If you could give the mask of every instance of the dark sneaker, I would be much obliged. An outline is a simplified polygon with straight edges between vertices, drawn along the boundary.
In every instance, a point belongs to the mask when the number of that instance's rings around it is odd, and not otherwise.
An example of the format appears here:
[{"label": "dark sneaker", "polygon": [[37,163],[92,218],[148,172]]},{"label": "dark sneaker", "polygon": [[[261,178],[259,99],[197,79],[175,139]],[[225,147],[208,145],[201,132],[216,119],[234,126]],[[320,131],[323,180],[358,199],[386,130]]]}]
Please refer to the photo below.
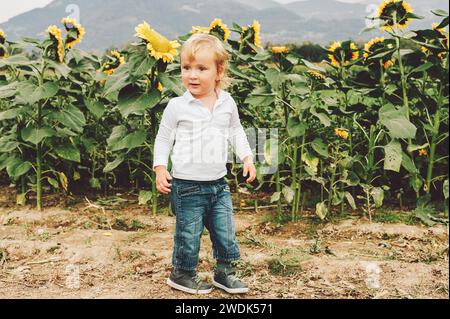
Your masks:
[{"label": "dark sneaker", "polygon": [[206,283],[199,278],[195,271],[185,271],[177,269],[174,269],[171,274],[167,280],[167,284],[173,288],[189,293],[194,294],[206,294],[211,292],[213,288],[211,284]]},{"label": "dark sneaker", "polygon": [[236,274],[236,270],[232,267],[218,267],[215,271],[214,275],[213,284],[214,286],[222,289],[229,293],[233,294],[246,293],[249,291],[248,287],[238,278]]}]

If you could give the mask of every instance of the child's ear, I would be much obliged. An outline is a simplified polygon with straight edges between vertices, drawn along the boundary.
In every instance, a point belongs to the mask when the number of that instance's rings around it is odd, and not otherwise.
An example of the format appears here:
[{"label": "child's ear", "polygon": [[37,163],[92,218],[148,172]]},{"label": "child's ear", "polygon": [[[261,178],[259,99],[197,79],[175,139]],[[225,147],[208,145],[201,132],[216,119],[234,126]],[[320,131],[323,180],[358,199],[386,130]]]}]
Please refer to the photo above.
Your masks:
[{"label": "child's ear", "polygon": [[221,65],[220,67],[219,65],[217,75],[217,80],[221,80],[224,76],[224,69]]}]

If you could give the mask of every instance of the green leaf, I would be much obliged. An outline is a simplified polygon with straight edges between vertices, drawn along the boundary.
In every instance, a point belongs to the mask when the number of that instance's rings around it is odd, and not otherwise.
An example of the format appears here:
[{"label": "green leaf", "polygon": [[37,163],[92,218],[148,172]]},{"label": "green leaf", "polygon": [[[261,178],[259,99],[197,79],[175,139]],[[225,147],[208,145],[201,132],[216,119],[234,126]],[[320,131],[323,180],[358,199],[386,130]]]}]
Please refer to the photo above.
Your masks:
[{"label": "green leaf", "polygon": [[184,94],[185,90],[180,86],[179,81],[178,81],[172,77],[171,77],[165,73],[158,74],[158,76],[159,80],[166,89],[168,89],[176,94],[176,95],[181,96]]},{"label": "green leaf", "polygon": [[308,167],[312,170],[313,174],[313,175],[317,174],[319,161],[319,158],[314,156],[308,152],[302,153],[301,160],[306,163]]},{"label": "green leaf", "polygon": [[309,68],[319,72],[322,73],[326,73],[326,70],[323,68],[319,66],[304,59],[302,59],[303,63]]},{"label": "green leaf", "polygon": [[231,73],[236,76],[243,79],[247,80],[251,82],[255,81],[254,79],[249,76],[248,76],[242,72],[242,71],[238,69],[238,67],[232,64],[231,64],[229,68],[230,73]]},{"label": "green leaf", "polygon": [[356,206],[355,201],[353,197],[349,192],[345,192],[344,194],[346,199],[347,199],[347,201],[353,210],[356,210]]},{"label": "green leaf", "polygon": [[423,64],[416,68],[411,71],[410,74],[413,73],[419,72],[423,72],[427,70],[432,67],[433,67],[434,64],[432,62],[428,62],[424,64]]},{"label": "green leaf", "polygon": [[134,54],[130,55],[129,59],[128,59],[130,74],[134,77],[140,77],[147,74],[155,64],[156,60],[149,55],[147,50],[148,49],[144,48],[144,52],[138,52]]},{"label": "green leaf", "polygon": [[329,155],[328,151],[328,147],[323,141],[321,138],[315,138],[311,145],[314,150],[320,155],[326,158],[328,158]]},{"label": "green leaf", "polygon": [[59,87],[56,83],[52,82],[45,82],[43,85],[39,86],[36,85],[31,82],[21,82],[18,86],[17,91],[18,89],[20,99],[24,102],[29,104],[33,104],[41,100],[44,100],[55,96],[59,89]]},{"label": "green leaf", "polygon": [[20,144],[18,142],[14,141],[1,141],[1,139],[0,138],[1,143],[0,144],[0,153],[7,153],[12,151],[18,148]]},{"label": "green leaf", "polygon": [[140,146],[143,145],[146,139],[146,132],[142,130],[141,130],[134,132],[127,135],[122,138],[119,138],[112,143],[109,143],[108,146],[109,147],[111,151],[118,151],[123,149],[127,149],[129,150]]},{"label": "green leaf", "polygon": [[332,203],[334,206],[338,205],[343,202],[344,198],[344,192],[339,191],[335,191],[333,194]]},{"label": "green leaf", "polygon": [[319,119],[320,122],[326,127],[332,126],[331,125],[331,121],[329,117],[325,114],[323,113],[319,113],[313,108],[311,108],[311,114],[312,114]]},{"label": "green leaf", "polygon": [[443,194],[445,199],[447,200],[449,197],[449,180],[448,178],[444,181],[443,186]]},{"label": "green leaf", "polygon": [[402,150],[401,145],[399,141],[395,139],[393,139],[388,145],[384,146],[385,154],[384,165],[384,169],[387,170],[391,170],[399,173],[402,162]]},{"label": "green leaf", "polygon": [[322,220],[324,220],[328,212],[328,209],[325,203],[326,202],[320,202],[316,204],[316,208],[315,212],[318,217]]},{"label": "green leaf", "polygon": [[132,94],[133,95],[125,94],[119,94],[118,108],[123,117],[126,118],[131,114],[140,115],[144,115],[145,111],[154,107],[160,102],[161,98],[160,92],[157,90],[153,90],[148,94],[136,94],[138,95]]},{"label": "green leaf", "polygon": [[4,65],[15,66],[21,66],[34,64],[35,62],[29,59],[27,56],[23,55],[13,55],[6,59],[1,59],[0,62],[0,67]]},{"label": "green leaf", "polygon": [[0,112],[0,121],[5,120],[13,119],[15,118],[22,113],[22,108],[14,108],[16,109],[5,110],[7,111]]},{"label": "green leaf", "polygon": [[265,73],[265,76],[268,82],[271,86],[274,91],[278,91],[279,90],[281,85],[283,82],[283,74],[281,73],[277,70],[273,68],[268,68]]},{"label": "green leaf", "polygon": [[145,191],[141,190],[139,194],[139,205],[145,205],[150,201],[152,200],[152,191]]},{"label": "green leaf", "polygon": [[104,105],[98,101],[92,99],[86,98],[84,98],[84,102],[89,111],[98,119],[100,119],[103,115],[105,111]]},{"label": "green leaf", "polygon": [[58,78],[62,77],[64,78],[68,78],[69,74],[70,74],[71,70],[66,64],[62,63],[58,63],[50,59],[45,59],[46,63],[52,68],[54,69],[58,76]]},{"label": "green leaf", "polygon": [[52,113],[49,117],[55,120],[74,131],[81,133],[83,132],[83,129],[86,124],[86,120],[84,114],[78,108],[74,106],[69,104],[62,109],[56,112]]},{"label": "green leaf", "polygon": [[264,151],[265,161],[268,165],[272,166],[273,165],[277,165],[284,162],[285,157],[283,152],[282,147],[279,143],[278,139],[274,138],[270,138],[265,140]]},{"label": "green leaf", "polygon": [[11,166],[8,172],[9,176],[16,179],[21,176],[25,174],[32,168],[32,164],[30,162],[26,161],[27,162],[18,162],[17,165]]},{"label": "green leaf", "polygon": [[70,144],[68,145],[61,146],[55,148],[55,152],[58,157],[71,161],[78,162],[79,164],[80,160],[80,153],[79,149],[74,146]]},{"label": "green leaf", "polygon": [[23,140],[31,143],[36,145],[41,142],[44,138],[54,136],[56,135],[56,131],[49,127],[44,127],[39,129],[31,127],[27,127],[21,130],[21,136]]},{"label": "green leaf", "polygon": [[420,149],[424,149],[429,146],[429,143],[425,143],[425,144],[418,146],[420,145],[413,145],[415,144],[409,145],[408,144],[407,151],[407,152],[411,153]]},{"label": "green leaf", "polygon": [[289,204],[291,203],[294,197],[294,190],[292,188],[288,186],[284,186],[282,190],[284,197]]},{"label": "green leaf", "polygon": [[404,152],[402,154],[402,165],[409,173],[413,174],[417,174],[418,172],[418,170],[415,165],[413,161],[410,157],[409,155]]},{"label": "green leaf", "polygon": [[0,99],[3,99],[11,97],[15,95],[17,91],[18,82],[14,82],[7,85],[4,85],[0,86]]},{"label": "green leaf", "polygon": [[281,192],[274,192],[271,197],[270,202],[272,203],[276,202],[280,200]]},{"label": "green leaf", "polygon": [[93,178],[89,179],[89,184],[91,187],[91,188],[99,190],[100,188],[101,190],[101,184],[98,178]]},{"label": "green leaf", "polygon": [[431,10],[432,13],[437,16],[445,17],[449,16],[449,13],[446,11],[441,9],[437,9],[435,10]]},{"label": "green leaf", "polygon": [[411,175],[410,180],[410,185],[414,190],[415,192],[419,192],[423,185],[423,180],[420,174],[418,173]]},{"label": "green leaf", "polygon": [[296,137],[303,136],[305,133],[307,128],[307,124],[302,122],[302,124],[300,121],[298,116],[292,116],[294,117],[289,117],[287,125],[287,129],[289,136],[293,138]]},{"label": "green leaf", "polygon": [[116,168],[124,161],[124,156],[121,154],[117,156],[117,157],[114,161],[110,162],[104,167],[103,172],[106,173],[113,171]]},{"label": "green leaf", "polygon": [[53,178],[47,177],[47,180],[52,187],[56,189],[59,189],[59,184],[57,180]]},{"label": "green leaf", "polygon": [[254,94],[250,95],[246,98],[245,103],[248,104],[253,105],[257,107],[268,106],[273,104],[275,100],[275,96],[271,94],[265,95],[252,95]]},{"label": "green leaf", "polygon": [[380,187],[375,187],[371,189],[370,194],[372,197],[377,208],[381,207],[384,199],[384,190]]},{"label": "green leaf", "polygon": [[116,100],[116,96],[121,89],[130,83],[129,78],[129,73],[128,64],[121,64],[117,69],[112,75],[107,78],[104,88],[103,93],[103,97],[106,97],[111,100]]},{"label": "green leaf", "polygon": [[379,111],[379,120],[389,131],[390,136],[393,138],[414,138],[416,133],[417,129],[406,117],[405,113],[403,109],[398,110],[392,105],[389,104],[382,107]]}]

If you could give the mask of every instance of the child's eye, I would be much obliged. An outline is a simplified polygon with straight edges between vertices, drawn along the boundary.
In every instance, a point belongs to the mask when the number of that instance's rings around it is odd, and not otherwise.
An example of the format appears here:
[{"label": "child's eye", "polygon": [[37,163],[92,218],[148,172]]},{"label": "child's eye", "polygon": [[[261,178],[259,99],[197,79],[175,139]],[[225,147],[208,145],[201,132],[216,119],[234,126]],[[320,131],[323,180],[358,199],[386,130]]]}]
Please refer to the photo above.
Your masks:
[{"label": "child's eye", "polygon": [[190,68],[187,66],[183,66],[183,67],[184,70],[188,70]]}]

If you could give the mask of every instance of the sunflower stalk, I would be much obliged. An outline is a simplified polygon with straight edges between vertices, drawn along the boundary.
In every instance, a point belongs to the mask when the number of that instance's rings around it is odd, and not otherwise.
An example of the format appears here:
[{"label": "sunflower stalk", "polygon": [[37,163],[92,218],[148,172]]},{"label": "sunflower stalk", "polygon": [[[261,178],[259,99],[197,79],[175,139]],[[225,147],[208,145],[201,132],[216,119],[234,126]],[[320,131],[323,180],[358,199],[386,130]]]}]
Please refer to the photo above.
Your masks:
[{"label": "sunflower stalk", "polygon": [[[440,114],[441,108],[443,104],[443,93],[442,95],[443,89],[443,84],[441,80],[439,87],[438,99],[437,104],[437,109],[434,117],[433,130],[432,134],[429,159],[427,170],[427,173],[425,185],[425,191],[428,195],[430,192],[432,179],[433,177],[433,169],[435,162],[436,151],[437,141],[439,137],[440,121]],[[448,58],[447,61],[446,66],[446,70],[448,73]]]},{"label": "sunflower stalk", "polygon": [[[306,134],[302,135],[302,140],[300,148],[300,158],[298,171],[297,178],[297,191],[295,195],[296,200],[295,201],[295,210],[294,221],[298,220],[299,205],[300,203],[302,188],[302,176],[303,162],[301,158],[304,152],[305,145],[306,141]],[[303,213],[303,207],[302,205],[300,212],[300,217]]]}]

